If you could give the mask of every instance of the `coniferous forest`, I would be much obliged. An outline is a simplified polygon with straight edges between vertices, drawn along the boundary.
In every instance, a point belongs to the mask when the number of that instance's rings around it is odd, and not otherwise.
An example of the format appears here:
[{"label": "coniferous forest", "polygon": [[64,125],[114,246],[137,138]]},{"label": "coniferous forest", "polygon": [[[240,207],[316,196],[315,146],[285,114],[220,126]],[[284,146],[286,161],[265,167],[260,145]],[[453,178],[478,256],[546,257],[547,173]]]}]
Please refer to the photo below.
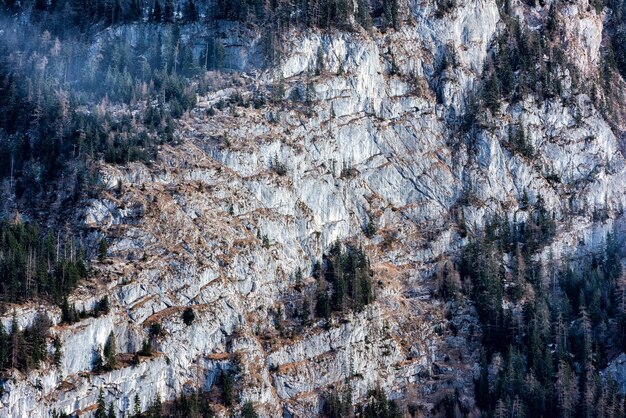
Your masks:
[{"label": "coniferous forest", "polygon": [[11,224],[4,222],[0,226],[0,297],[5,302],[20,302],[36,297],[48,298],[53,301],[60,302],[77,284],[80,279],[86,277],[87,272],[82,249],[73,241],[66,242],[48,232],[41,240],[42,233],[36,225],[23,223]]},{"label": "coniferous forest", "polygon": [[[194,105],[196,94],[206,88],[206,78],[197,78],[206,71],[224,69],[224,48],[219,39],[212,38],[199,48],[191,41],[181,38],[181,28],[186,25],[201,24],[210,27],[223,20],[234,20],[264,28],[268,63],[278,56],[276,43],[280,33],[292,26],[350,29],[351,21],[366,28],[371,26],[371,11],[383,17],[385,25],[398,26],[397,0],[385,0],[370,7],[360,7],[358,15],[354,17],[346,0],[327,0],[295,2],[225,1],[197,5],[191,0],[175,7],[173,1],[118,0],[80,1],[75,0],[31,1],[3,0],[1,22],[4,29],[0,45],[0,94],[5,98],[0,104],[0,177],[13,177],[15,195],[34,199],[46,189],[46,184],[63,174],[75,176],[76,196],[91,182],[89,161],[103,159],[111,164],[154,160],[159,143],[174,142],[173,121]],[[134,41],[112,29],[132,22],[139,23]],[[141,112],[112,112],[111,107],[117,104],[124,105]]]},{"label": "coniferous forest", "polygon": [[[545,265],[532,260],[532,239],[528,231],[532,227],[547,234],[540,242],[550,242],[550,225],[538,220],[511,228],[507,224],[494,222],[482,236],[474,237],[466,249],[458,267],[460,282],[466,284],[466,294],[474,301],[482,326],[482,342],[484,349],[480,374],[476,382],[476,399],[482,411],[514,411],[519,416],[622,416],[625,401],[614,381],[600,378],[599,370],[605,368],[612,352],[623,349],[625,335],[624,286],[621,277],[620,249],[614,235],[607,235],[603,253],[562,265],[553,261]],[[502,369],[497,382],[489,379],[489,369],[496,362]],[[460,290],[457,283],[447,286]]]},{"label": "coniferous forest", "polygon": [[[225,69],[223,46],[218,39],[209,39],[205,47],[198,50],[191,40],[184,40],[181,35],[182,27],[196,23],[210,26],[221,20],[234,20],[263,26],[271,22],[268,42],[283,29],[292,25],[349,29],[348,24],[355,21],[364,27],[371,25],[370,9],[362,6],[360,16],[350,16],[347,0],[306,1],[296,5],[289,2],[219,1],[209,7],[189,1],[176,8],[171,0],[160,2],[106,0],[93,2],[37,0],[33,2],[3,1],[0,20],[4,29],[0,41],[0,164],[0,179],[10,179],[6,209],[10,211],[47,202],[46,195],[54,194],[54,187],[69,187],[71,192],[62,205],[69,209],[84,195],[96,196],[99,189],[97,176],[93,170],[93,162],[101,160],[114,164],[155,160],[160,144],[175,143],[175,120],[195,105],[196,95],[207,88],[206,71]],[[3,291],[10,302],[30,296],[49,294],[57,300],[77,283],[72,269],[71,278],[59,285],[54,281],[32,283],[19,268],[6,265],[8,287]],[[385,0],[374,7],[392,26],[397,24],[397,2]],[[114,26],[138,22],[135,41],[114,31]],[[72,246],[72,257],[78,258],[80,245],[63,236]],[[37,259],[44,252],[22,247]],[[34,224],[23,226],[31,233],[40,229]],[[11,232],[12,227],[4,225],[3,236]]]},{"label": "coniferous forest", "polygon": [[[0,207],[0,313],[9,315],[12,305],[46,302],[60,310],[59,328],[110,313],[109,296],[95,300],[92,308],[78,310],[70,297],[79,284],[92,276],[93,267],[108,263],[108,236],[89,243],[72,223],[82,201],[105,193],[97,165],[123,166],[137,161],[151,168],[159,159],[161,147],[181,145],[177,127],[222,74],[233,73],[220,30],[231,26],[259,32],[262,68],[273,68],[284,56],[280,39],[292,30],[370,34],[399,32],[412,21],[402,13],[402,0],[2,0],[0,7]],[[433,295],[451,314],[470,311],[477,321],[467,340],[478,341],[478,358],[472,379],[475,410],[466,409],[457,390],[433,405],[434,416],[461,417],[626,417],[626,401],[622,388],[603,372],[618,354],[626,351],[626,272],[622,271],[623,241],[617,232],[606,233],[601,250],[576,257],[553,257],[551,248],[566,217],[589,216],[591,222],[602,223],[609,218],[608,209],[565,206],[563,214],[554,213],[541,195],[524,189],[515,216],[488,215],[484,229],[459,222],[459,252],[442,255]],[[599,79],[585,78],[568,56],[557,9],[566,0],[545,1],[522,0],[527,7],[548,7],[545,22],[532,27],[512,12],[512,0],[498,0],[499,27],[473,89],[464,100],[462,113],[451,112],[449,137],[461,138],[470,165],[476,158],[479,139],[491,128],[484,120],[502,116],[503,149],[531,165],[540,151],[532,143],[532,132],[504,112],[503,102],[512,107],[527,100],[571,105],[576,94],[585,95],[612,129],[621,123],[614,121],[623,100],[615,87],[617,77],[626,78],[626,2],[619,0],[590,0],[587,11],[604,14],[605,31],[600,50]],[[293,277],[295,285],[285,285],[293,303],[288,313],[271,306],[278,338],[271,334],[258,345],[295,340],[299,333],[328,331],[381,301],[368,251],[363,246],[335,241],[312,266],[309,279],[299,266]],[[51,333],[52,321],[43,312],[22,328],[14,314],[9,327],[0,323],[0,373],[3,379],[13,371],[27,373],[45,366],[60,368],[64,343]],[[219,370],[212,394],[190,391],[167,403],[157,397],[143,413],[137,397],[132,417],[214,417],[213,407],[230,408],[239,403],[234,376],[241,370]],[[382,388],[372,388],[355,407],[351,390],[338,385],[322,395],[319,414],[329,417],[380,417],[421,416],[399,400],[390,400]],[[140,347],[134,347],[127,365],[117,358],[120,347],[112,330],[104,346],[96,348],[90,376],[107,373],[158,355],[159,340],[167,334],[159,322],[146,325],[147,335]],[[446,81],[459,62],[458,52],[446,45],[433,60],[428,99],[443,107]],[[230,104],[257,109],[286,100],[284,86],[276,84],[246,102],[239,96]],[[395,236],[382,234],[370,219],[357,241],[386,250],[393,247]],[[178,314],[185,329],[197,326],[202,313],[189,305]],[[457,0],[435,0],[433,17],[439,19],[455,12]],[[271,174],[288,181],[290,167],[276,156],[270,160]],[[116,417],[101,389],[95,411],[96,417]],[[458,196],[458,207],[470,206],[475,199],[471,184]],[[259,417],[252,403],[244,402],[237,411],[242,417]],[[413,78],[401,73],[390,52],[389,78]],[[292,89],[293,101],[311,103],[309,84],[304,95]],[[258,234],[261,249],[274,251],[269,238]],[[311,72],[322,78],[324,57],[320,48],[319,67]],[[556,173],[544,175],[550,185],[563,182]],[[340,180],[349,180],[353,168],[345,166]]]}]

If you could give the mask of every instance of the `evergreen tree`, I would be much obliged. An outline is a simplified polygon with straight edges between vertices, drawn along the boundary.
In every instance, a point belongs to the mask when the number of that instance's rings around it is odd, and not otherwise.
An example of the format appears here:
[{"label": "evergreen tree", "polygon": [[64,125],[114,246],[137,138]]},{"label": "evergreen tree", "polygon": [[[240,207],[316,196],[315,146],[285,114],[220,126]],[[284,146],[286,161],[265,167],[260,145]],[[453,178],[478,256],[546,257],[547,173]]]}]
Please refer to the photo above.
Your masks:
[{"label": "evergreen tree", "polygon": [[562,416],[567,418],[573,416],[574,416],[579,397],[578,386],[577,380],[569,365],[562,360],[559,364],[556,379],[556,392],[558,403]]},{"label": "evergreen tree", "polygon": [[97,373],[97,372],[101,372],[103,369],[105,364],[102,357],[101,352],[101,346],[98,347],[93,349],[92,354],[92,370]]},{"label": "evergreen tree", "polygon": [[330,306],[330,302],[326,290],[319,290],[317,295],[316,308],[315,310],[318,317],[326,319],[330,318],[331,310]]},{"label": "evergreen tree", "polygon": [[258,414],[256,412],[252,403],[251,402],[247,402],[243,405],[242,410],[242,418],[258,418]]},{"label": "evergreen tree", "polygon": [[0,371],[8,367],[9,347],[9,338],[2,323],[0,321]]},{"label": "evergreen tree", "polygon": [[160,23],[162,20],[163,13],[162,12],[160,2],[159,0],[156,0],[153,7],[152,12],[151,19],[153,22]]},{"label": "evergreen tree", "polygon": [[161,399],[160,394],[157,394],[152,406],[151,405],[150,412],[151,418],[162,418],[163,416],[163,407]]},{"label": "evergreen tree", "polygon": [[151,356],[152,354],[152,345],[149,339],[144,339],[142,343],[142,347],[140,351],[139,352],[140,355],[145,356]]},{"label": "evergreen tree", "polygon": [[174,14],[175,10],[174,1],[172,0],[165,0],[165,7],[163,13],[163,21],[167,23],[172,23],[174,20]]},{"label": "evergreen tree", "polygon": [[100,241],[98,249],[98,257],[99,261],[103,262],[107,258],[108,252],[108,245],[107,240],[104,238],[100,240]]},{"label": "evergreen tree", "polygon": [[97,418],[107,418],[106,404],[104,398],[104,396],[102,388],[100,388],[97,403],[97,408],[94,417]]},{"label": "evergreen tree", "polygon": [[140,402],[139,395],[136,393],[134,397],[133,406],[133,413],[135,417],[140,417],[141,413],[141,406]]},{"label": "evergreen tree", "polygon": [[46,0],[35,0],[34,6],[34,10],[39,11],[44,11],[47,9],[47,5]]},{"label": "evergreen tree", "polygon": [[295,282],[294,286],[296,290],[300,291],[302,287],[302,281],[303,277],[301,268],[299,266],[296,271],[294,280]]},{"label": "evergreen tree", "polygon": [[189,22],[197,22],[199,18],[198,12],[195,4],[193,0],[189,0],[185,3],[184,14],[185,20]]},{"label": "evergreen tree", "polygon": [[62,354],[61,350],[62,346],[62,344],[59,337],[55,336],[53,340],[53,362],[54,366],[58,368],[61,366]]},{"label": "evergreen tree", "polygon": [[117,418],[114,408],[113,403],[110,403],[109,406],[108,411],[107,418]]},{"label": "evergreen tree", "polygon": [[370,31],[372,27],[372,21],[371,14],[370,5],[368,0],[357,0],[357,21],[365,30]]},{"label": "evergreen tree", "polygon": [[16,316],[14,311],[11,326],[11,330],[9,336],[9,351],[10,359],[8,363],[11,368],[17,368],[21,366],[25,366],[21,360],[23,360],[23,349],[24,343],[22,334],[20,331]]},{"label": "evergreen tree", "polygon": [[104,348],[104,359],[106,367],[110,370],[115,368],[116,364],[116,343],[115,336],[112,331],[111,331],[106,341]]},{"label": "evergreen tree", "polygon": [[399,30],[400,24],[398,0],[383,0],[383,6],[384,14],[389,26],[390,26],[396,30]]},{"label": "evergreen tree", "polygon": [[501,88],[499,80],[497,76],[493,72],[493,67],[491,73],[486,83],[484,93],[484,97],[485,105],[494,113],[499,109],[501,93]]},{"label": "evergreen tree", "polygon": [[195,314],[192,308],[188,306],[183,312],[182,318],[184,323],[188,326],[192,324],[195,319]]},{"label": "evergreen tree", "polygon": [[227,372],[223,372],[220,377],[220,381],[222,392],[222,399],[225,406],[232,406],[234,403],[234,380],[231,374]]}]

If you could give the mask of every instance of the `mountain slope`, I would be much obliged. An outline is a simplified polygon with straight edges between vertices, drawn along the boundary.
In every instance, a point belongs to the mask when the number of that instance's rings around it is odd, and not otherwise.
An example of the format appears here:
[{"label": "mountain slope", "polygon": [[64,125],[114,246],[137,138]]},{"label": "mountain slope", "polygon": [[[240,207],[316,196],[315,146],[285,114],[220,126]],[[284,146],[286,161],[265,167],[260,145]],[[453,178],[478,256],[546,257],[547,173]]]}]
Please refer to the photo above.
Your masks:
[{"label": "mountain slope", "polygon": [[[233,374],[241,404],[252,402],[260,416],[312,416],[322,413],[332,387],[349,387],[353,402],[363,402],[370,390],[381,387],[389,398],[436,416],[447,396],[455,396],[462,411],[477,412],[473,382],[480,372],[481,326],[469,297],[450,302],[441,297],[439,277],[470,239],[500,216],[512,223],[528,222],[541,204],[556,224],[555,236],[532,256],[539,265],[602,250],[608,232],[623,236],[626,177],[626,162],[620,148],[618,126],[573,79],[573,67],[560,73],[560,94],[543,97],[531,92],[520,99],[499,96],[495,107],[481,106],[467,127],[465,115],[472,113],[473,99],[489,84],[498,37],[510,16],[519,16],[530,32],[543,25],[551,8],[516,3],[506,16],[494,1],[458,2],[446,13],[430,2],[409,2],[399,30],[350,32],[294,29],[284,35],[284,55],[276,67],[261,71],[250,58],[261,45],[228,31],[225,38],[226,56],[243,74],[212,74],[216,86],[176,123],[177,145],[162,145],[155,163],[98,164],[104,190],[98,198],[84,200],[80,223],[92,248],[105,236],[109,243],[107,259],[93,264],[95,274],[69,297],[70,303],[87,310],[108,295],[110,312],[69,325],[60,323],[60,308],[32,304],[14,308],[23,326],[43,308],[57,325],[50,329],[63,343],[60,367],[47,366],[24,375],[17,371],[3,385],[2,414],[8,416],[46,416],[53,409],[67,413],[94,410],[101,390],[118,413],[131,413],[136,394],[144,411],[158,397],[167,401],[192,388],[214,389],[225,372]],[[375,301],[360,309],[334,314],[328,322],[316,315],[316,262],[324,262],[336,240],[363,248],[372,266]],[[584,78],[595,77],[600,67],[604,17],[583,3],[558,5],[558,18],[564,23],[560,41]],[[92,373],[93,354],[114,334],[120,358],[114,370]],[[153,346],[153,355],[129,360],[148,339]],[[192,307],[194,319],[185,324],[184,311]],[[11,311],[1,320],[10,329]],[[516,141],[516,130],[523,132],[522,146]],[[266,104],[254,107],[253,102],[261,97]]]}]

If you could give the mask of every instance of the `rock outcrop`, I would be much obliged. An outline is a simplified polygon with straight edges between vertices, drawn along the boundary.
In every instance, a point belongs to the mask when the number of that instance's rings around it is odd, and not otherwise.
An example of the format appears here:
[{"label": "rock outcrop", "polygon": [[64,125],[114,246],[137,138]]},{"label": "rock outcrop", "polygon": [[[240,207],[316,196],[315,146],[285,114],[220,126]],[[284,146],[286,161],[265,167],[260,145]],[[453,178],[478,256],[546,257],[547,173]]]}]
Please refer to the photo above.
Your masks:
[{"label": "rock outcrop", "polygon": [[[100,166],[105,192],[101,199],[85,202],[83,226],[93,244],[105,235],[111,242],[107,261],[93,265],[97,273],[69,299],[87,310],[102,296],[109,295],[110,313],[63,326],[57,309],[46,307],[56,324],[51,331],[63,341],[61,366],[48,366],[24,376],[17,372],[3,384],[0,415],[10,417],[45,417],[54,409],[66,413],[91,410],[101,389],[118,412],[131,412],[136,394],[144,410],[157,396],[166,401],[194,387],[209,389],[223,370],[236,370],[242,403],[250,400],[262,416],[313,416],[321,410],[320,393],[343,383],[350,385],[355,402],[376,386],[383,388],[390,398],[410,399],[417,404],[431,405],[446,391],[457,389],[468,407],[473,407],[472,381],[475,371],[478,325],[470,306],[456,306],[454,320],[445,319],[450,307],[433,297],[432,275],[441,256],[454,253],[466,243],[459,226],[478,230],[497,214],[521,221],[529,214],[521,201],[526,192],[532,205],[540,194],[559,225],[551,256],[599,249],[608,230],[624,230],[622,214],[626,201],[626,163],[614,132],[585,94],[572,95],[569,100],[527,100],[514,106],[504,102],[498,115],[480,115],[483,128],[472,145],[455,129],[457,117],[464,111],[468,94],[478,85],[489,47],[498,31],[500,16],[495,0],[463,1],[441,19],[434,18],[435,5],[425,1],[409,2],[411,14],[400,30],[384,33],[296,32],[287,35],[289,53],[273,71],[253,71],[252,60],[239,63],[247,78],[208,95],[179,123],[177,147],[163,146],[159,160],[150,166],[135,163],[122,167]],[[313,265],[337,239],[362,244],[374,266],[377,301],[362,311],[334,319],[327,328],[318,323],[290,335],[278,335],[274,323],[285,319],[296,270],[301,267],[307,282]],[[563,29],[571,37],[572,53],[590,68],[597,66],[603,19],[583,6],[569,5],[561,11],[572,24]],[[120,353],[136,353],[156,322],[163,327],[151,357],[140,357],[137,365],[122,361],[114,371],[91,373],[92,357],[113,331]],[[282,82],[285,98],[258,108],[218,104],[235,95],[247,97]],[[536,153],[530,159],[509,147],[508,125],[523,126]],[[16,307],[21,327],[42,307]],[[438,75],[440,61],[453,50],[457,63]],[[181,319],[185,307],[193,307],[195,318],[189,326]],[[367,239],[363,231],[369,221],[376,225],[376,234]],[[323,69],[315,75],[319,51],[323,51]],[[601,210],[608,216],[593,221],[593,210]],[[232,60],[255,52],[235,50]]]}]

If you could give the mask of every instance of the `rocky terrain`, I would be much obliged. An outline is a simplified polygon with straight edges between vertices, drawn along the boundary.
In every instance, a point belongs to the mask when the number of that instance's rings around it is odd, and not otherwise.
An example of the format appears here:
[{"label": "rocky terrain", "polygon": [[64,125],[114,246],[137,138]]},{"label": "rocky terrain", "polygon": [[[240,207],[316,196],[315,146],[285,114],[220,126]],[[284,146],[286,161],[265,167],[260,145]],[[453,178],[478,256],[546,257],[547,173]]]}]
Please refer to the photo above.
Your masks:
[{"label": "rocky terrain", "polygon": [[[21,327],[30,324],[38,311],[45,310],[56,325],[51,330],[63,342],[61,366],[48,365],[27,375],[15,370],[3,384],[0,415],[8,417],[48,417],[53,410],[84,415],[93,410],[101,389],[118,414],[131,412],[136,394],[144,410],[158,397],[165,402],[195,387],[211,390],[224,369],[234,371],[241,403],[251,402],[260,416],[312,417],[322,412],[322,395],[334,387],[350,387],[355,403],[379,386],[389,396],[427,412],[455,390],[465,408],[474,410],[473,380],[478,374],[480,326],[470,301],[446,302],[436,296],[436,272],[468,242],[467,234],[479,231],[497,215],[519,223],[529,216],[524,194],[532,206],[540,195],[558,225],[554,241],[535,257],[547,261],[599,251],[608,232],[626,233],[623,212],[626,202],[626,161],[620,143],[619,123],[610,123],[585,93],[573,90],[569,74],[563,74],[563,98],[501,102],[499,111],[478,114],[480,129],[470,142],[457,126],[481,80],[486,59],[504,23],[495,0],[460,0],[452,10],[437,18],[437,5],[427,0],[407,1],[407,12],[400,30],[379,31],[295,30],[287,34],[281,63],[270,70],[258,68],[252,58],[260,47],[254,35],[223,27],[227,59],[238,72],[210,75],[216,87],[177,123],[178,145],[164,145],[153,164],[99,165],[104,191],[100,198],[86,200],[78,217],[87,240],[94,248],[104,236],[110,243],[106,260],[93,262],[94,274],[71,295],[69,302],[87,310],[107,294],[111,305],[108,314],[63,325],[58,307],[34,304],[11,307],[1,320],[9,328],[14,311]],[[363,247],[373,265],[376,301],[361,311],[333,317],[328,327],[316,320],[301,328],[292,311],[301,309],[295,274],[301,268],[304,286],[314,283],[313,267],[337,240]],[[598,72],[605,17],[583,1],[561,5],[559,12],[568,52],[584,78]],[[112,331],[116,338],[120,360],[113,371],[91,373],[94,350],[101,350]],[[511,13],[532,29],[550,9],[513,1]],[[535,152],[531,159],[510,147],[510,124],[522,125]],[[160,324],[164,332],[154,339],[154,355],[140,357],[139,364],[130,364],[123,356],[139,351],[153,324]],[[278,91],[282,97],[257,108],[245,105],[260,91]],[[441,70],[441,62],[452,50],[456,63]],[[181,316],[191,306],[196,318],[188,325]],[[226,408],[217,409],[218,416],[229,416]],[[365,234],[368,225],[375,225],[375,233]]]}]

